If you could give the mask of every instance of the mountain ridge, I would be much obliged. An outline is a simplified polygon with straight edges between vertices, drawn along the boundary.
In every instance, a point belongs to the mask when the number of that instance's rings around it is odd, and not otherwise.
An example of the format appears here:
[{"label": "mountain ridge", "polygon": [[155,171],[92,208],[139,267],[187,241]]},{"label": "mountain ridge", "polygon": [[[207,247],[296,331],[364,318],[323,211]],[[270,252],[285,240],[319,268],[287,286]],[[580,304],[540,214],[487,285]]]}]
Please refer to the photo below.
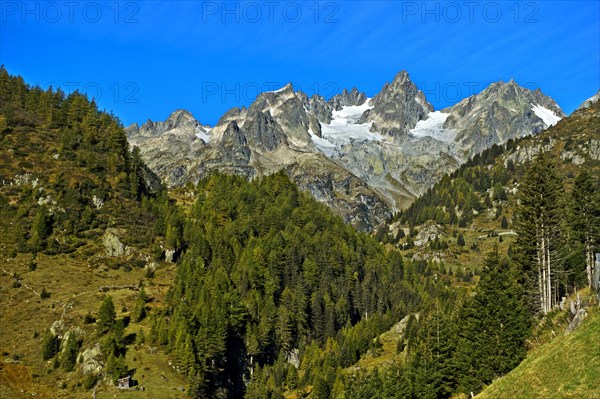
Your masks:
[{"label": "mountain ridge", "polygon": [[[494,144],[502,144],[512,138],[538,133],[565,116],[558,104],[538,90],[534,91],[521,87],[515,81],[494,83],[480,93],[437,112],[404,69],[376,95],[370,99],[356,88],[344,90],[327,101],[317,94],[310,97],[288,84],[277,90],[260,93],[248,108],[232,108],[223,115],[214,127],[203,126],[186,111],[176,111],[164,122],[148,122],[141,126],[133,125],[126,128],[130,145],[140,147],[142,157],[167,185],[174,187],[197,181],[212,171],[244,175],[248,178],[268,174],[282,169],[290,171],[289,164],[302,165],[302,158],[311,159],[320,158],[321,169],[309,168],[314,175],[312,186],[299,186],[306,191],[328,192],[321,198],[335,198],[343,200],[326,202],[345,220],[364,230],[371,230],[380,225],[396,211],[403,209],[446,173],[450,173],[469,158]],[[360,181],[355,192],[349,193],[337,189],[330,183],[328,169],[345,174],[344,179]],[[367,202],[378,204],[376,213],[364,211],[364,194],[368,197]],[[301,174],[294,173],[297,184]],[[319,189],[313,185],[321,182]]]}]

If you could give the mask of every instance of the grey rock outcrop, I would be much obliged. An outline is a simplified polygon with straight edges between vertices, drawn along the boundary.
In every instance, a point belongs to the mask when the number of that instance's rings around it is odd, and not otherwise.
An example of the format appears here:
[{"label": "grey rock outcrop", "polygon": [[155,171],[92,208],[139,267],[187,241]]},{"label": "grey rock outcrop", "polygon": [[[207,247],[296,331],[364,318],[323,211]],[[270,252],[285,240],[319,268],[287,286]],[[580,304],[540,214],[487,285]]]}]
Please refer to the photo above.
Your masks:
[{"label": "grey rock outcrop", "polygon": [[102,373],[103,364],[101,360],[103,355],[101,349],[100,344],[96,344],[96,345],[90,348],[85,349],[82,353],[79,354],[77,362],[80,364],[83,374],[94,374],[96,375]]},{"label": "grey rock outcrop", "polygon": [[336,211],[346,221],[360,230],[370,230],[383,223],[391,216],[388,205],[379,195],[360,179],[350,173],[344,168],[334,164],[322,155],[310,157],[305,157],[285,167],[286,172],[291,179],[298,184],[299,188],[309,193],[320,202],[324,203]]},{"label": "grey rock outcrop", "polygon": [[[331,123],[332,115],[332,106],[322,97],[318,95],[313,95],[307,103],[306,106],[310,114],[314,115],[318,122],[327,124]],[[311,125],[312,130],[321,138],[321,133],[320,135],[321,128],[319,123],[318,126],[319,127]]]},{"label": "grey rock outcrop", "polygon": [[281,145],[287,144],[286,137],[280,125],[274,120],[269,112],[265,113],[257,111],[246,120],[243,127],[249,141],[253,144],[253,148],[263,151],[272,151]]},{"label": "grey rock outcrop", "polygon": [[165,261],[170,263],[173,262],[175,253],[176,251],[173,249],[166,249],[165,252]]},{"label": "grey rock outcrop", "polygon": [[433,224],[428,224],[430,225],[423,226],[415,238],[414,243],[417,246],[424,246],[429,242],[441,237],[441,229],[439,225]]},{"label": "grey rock outcrop", "polygon": [[582,308],[577,311],[577,313],[566,329],[564,334],[569,334],[579,327],[579,326],[587,316],[588,314],[585,308]]},{"label": "grey rock outcrop", "polygon": [[589,107],[594,104],[600,100],[600,88],[597,93],[593,96],[588,99],[581,104],[577,109],[578,110],[584,109]]},{"label": "grey rock outcrop", "polygon": [[103,236],[102,242],[105,247],[106,256],[113,257],[118,257],[123,256],[128,254],[128,249],[125,245],[121,243],[117,235],[116,236],[117,231],[112,228],[107,228]]}]

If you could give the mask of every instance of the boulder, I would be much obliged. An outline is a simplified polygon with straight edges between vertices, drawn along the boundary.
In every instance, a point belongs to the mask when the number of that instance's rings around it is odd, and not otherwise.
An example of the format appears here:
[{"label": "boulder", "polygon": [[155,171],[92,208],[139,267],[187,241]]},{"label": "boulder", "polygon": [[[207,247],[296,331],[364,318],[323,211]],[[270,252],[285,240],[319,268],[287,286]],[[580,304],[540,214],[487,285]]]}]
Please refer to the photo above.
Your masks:
[{"label": "boulder", "polygon": [[587,316],[587,312],[585,308],[581,308],[577,313],[565,331],[565,334],[568,334],[575,330],[582,322]]},{"label": "boulder", "polygon": [[117,230],[112,228],[107,228],[103,236],[102,241],[105,247],[106,255],[110,257],[118,257],[123,256],[129,253],[128,249],[130,249],[121,243],[117,235],[116,236]]},{"label": "boulder", "polygon": [[175,251],[174,249],[168,249],[166,250],[165,251],[165,260],[166,262],[170,262],[172,263],[174,259]]},{"label": "boulder", "polygon": [[78,358],[78,362],[81,366],[82,372],[85,374],[99,374],[102,370],[103,365],[100,360],[102,358],[102,354],[101,349],[99,344],[92,347],[87,349],[80,354]]}]

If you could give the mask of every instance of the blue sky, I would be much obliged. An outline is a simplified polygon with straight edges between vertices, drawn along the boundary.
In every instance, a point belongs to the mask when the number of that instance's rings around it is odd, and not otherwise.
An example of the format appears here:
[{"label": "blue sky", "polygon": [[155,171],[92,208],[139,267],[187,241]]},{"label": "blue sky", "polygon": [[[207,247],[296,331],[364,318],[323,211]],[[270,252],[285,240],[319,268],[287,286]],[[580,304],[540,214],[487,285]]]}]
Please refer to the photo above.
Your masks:
[{"label": "blue sky", "polygon": [[190,110],[203,124],[214,124],[229,107],[249,105],[260,91],[271,90],[290,82],[309,95],[318,93],[327,98],[343,89],[355,86],[372,97],[401,70],[406,70],[437,110],[486,88],[492,81],[513,79],[523,86],[540,89],[555,99],[567,114],[600,88],[600,1],[338,1],[298,1],[276,0],[228,2],[216,1],[126,1],[28,2],[1,0],[0,5],[0,62],[13,74],[19,74],[32,84],[61,86],[67,93],[76,88],[96,98],[100,106],[115,113],[125,124],[166,119],[172,111],[182,108]]}]

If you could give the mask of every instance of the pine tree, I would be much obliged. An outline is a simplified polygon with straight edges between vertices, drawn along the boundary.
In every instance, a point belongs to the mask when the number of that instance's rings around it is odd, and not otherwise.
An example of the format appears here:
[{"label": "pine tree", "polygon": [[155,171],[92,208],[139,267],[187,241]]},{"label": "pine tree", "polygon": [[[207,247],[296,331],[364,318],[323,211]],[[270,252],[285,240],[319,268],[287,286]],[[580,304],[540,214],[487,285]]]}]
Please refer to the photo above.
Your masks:
[{"label": "pine tree", "polygon": [[131,316],[134,322],[138,322],[142,320],[146,317],[146,303],[148,299],[147,295],[146,295],[144,287],[142,285]]},{"label": "pine tree", "polygon": [[118,379],[122,377],[128,372],[128,368],[122,355],[117,356],[110,354],[107,359],[106,364],[106,372],[113,382],[114,384]]},{"label": "pine tree", "polygon": [[528,276],[531,291],[537,291],[537,297],[532,301],[543,314],[547,314],[558,301],[555,282],[555,273],[559,266],[557,259],[557,252],[561,246],[562,232],[561,224],[563,215],[562,196],[563,191],[562,182],[554,170],[554,165],[546,154],[540,154],[528,170],[522,184],[519,197],[520,205],[518,209],[515,227],[518,234],[517,243],[519,250],[519,262]]},{"label": "pine tree", "polygon": [[51,218],[48,213],[46,206],[42,205],[38,208],[31,231],[30,245],[34,251],[40,251],[44,249],[46,245],[46,241],[51,232]]},{"label": "pine tree", "polygon": [[463,247],[465,246],[465,242],[464,237],[462,233],[459,233],[457,240],[457,245]]},{"label": "pine tree", "polygon": [[53,358],[57,354],[59,349],[60,341],[57,336],[56,336],[48,329],[44,337],[42,344],[42,356],[44,360],[48,360]]},{"label": "pine tree", "polygon": [[98,332],[99,334],[103,334],[107,332],[114,326],[116,318],[116,314],[113,301],[111,297],[107,295],[103,301],[100,308],[98,315],[98,322],[97,320]]}]

